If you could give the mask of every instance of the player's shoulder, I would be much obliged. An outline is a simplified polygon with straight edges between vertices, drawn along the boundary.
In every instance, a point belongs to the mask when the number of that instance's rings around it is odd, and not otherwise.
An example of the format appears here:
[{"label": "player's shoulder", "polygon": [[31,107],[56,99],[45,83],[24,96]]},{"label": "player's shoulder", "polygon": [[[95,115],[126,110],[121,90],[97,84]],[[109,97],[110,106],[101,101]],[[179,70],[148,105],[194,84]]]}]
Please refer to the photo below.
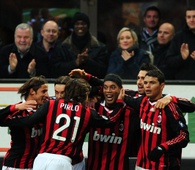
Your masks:
[{"label": "player's shoulder", "polygon": [[181,117],[182,113],[182,112],[179,108],[177,104],[173,102],[170,102],[164,109],[167,114],[169,115],[173,115],[176,120],[177,120]]},{"label": "player's shoulder", "polygon": [[136,91],[129,89],[125,89],[125,94],[132,97],[138,97],[139,96],[138,91]]}]

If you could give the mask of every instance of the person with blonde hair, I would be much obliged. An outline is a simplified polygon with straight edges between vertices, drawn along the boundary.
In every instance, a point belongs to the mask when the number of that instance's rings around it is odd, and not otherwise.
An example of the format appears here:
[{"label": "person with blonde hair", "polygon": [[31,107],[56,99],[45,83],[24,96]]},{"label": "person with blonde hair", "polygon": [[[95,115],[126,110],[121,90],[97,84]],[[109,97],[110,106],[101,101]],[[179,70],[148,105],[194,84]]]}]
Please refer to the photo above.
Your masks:
[{"label": "person with blonde hair", "polygon": [[131,29],[127,27],[123,27],[119,32],[117,36],[118,48],[112,53],[110,57],[109,64],[108,68],[107,73],[113,73],[118,74],[121,78],[126,79],[136,79],[139,71],[139,67],[144,63],[149,63],[150,61],[149,54],[145,51],[144,50],[139,48],[138,42],[138,38],[136,32]]}]

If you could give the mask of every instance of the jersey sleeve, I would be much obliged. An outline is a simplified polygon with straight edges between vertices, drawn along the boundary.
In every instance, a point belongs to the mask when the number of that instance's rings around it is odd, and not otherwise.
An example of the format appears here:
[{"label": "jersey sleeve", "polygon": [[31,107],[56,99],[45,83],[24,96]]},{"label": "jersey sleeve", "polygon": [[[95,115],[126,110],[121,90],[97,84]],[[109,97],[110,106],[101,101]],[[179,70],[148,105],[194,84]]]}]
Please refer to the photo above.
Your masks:
[{"label": "jersey sleeve", "polygon": [[135,98],[131,96],[127,95],[124,97],[124,100],[126,104],[134,109],[135,109],[135,111],[139,113],[140,107],[141,102],[143,98],[143,96]]},{"label": "jersey sleeve", "polygon": [[173,135],[173,138],[161,144],[161,145],[165,147],[166,150],[170,150],[178,148],[182,148],[186,147],[189,141],[189,136],[188,127],[187,127],[185,119],[181,111],[178,106],[171,102],[165,109],[165,111],[167,115],[167,120],[170,127],[170,129],[173,133],[177,135]]},{"label": "jersey sleeve", "polygon": [[3,123],[7,117],[8,119],[8,117],[13,115],[19,111],[15,109],[15,105],[17,104],[12,104],[14,105],[10,105],[0,110],[0,126],[2,121]]},{"label": "jersey sleeve", "polygon": [[[0,110],[0,121],[3,121],[11,112],[12,114],[11,110],[11,106],[8,106]],[[15,106],[14,104],[12,107],[13,108]],[[13,109],[13,110],[14,110],[15,109]]]},{"label": "jersey sleeve", "polygon": [[122,112],[122,109],[123,111],[125,105],[124,104],[123,100],[117,100],[114,110],[109,115],[109,116],[102,115],[98,114],[99,113],[92,109],[91,108],[91,113],[90,126],[95,127],[107,127],[114,123],[119,117]]},{"label": "jersey sleeve", "polygon": [[37,123],[44,122],[45,119],[47,114],[49,105],[49,101],[47,101],[47,102],[43,104],[40,108],[38,108],[36,112],[35,112],[30,115],[23,117],[24,116],[20,116],[14,115],[16,116],[11,116],[7,117],[5,121],[2,124],[2,126],[10,126],[8,127],[15,126],[21,126],[19,127],[27,126],[31,126]]},{"label": "jersey sleeve", "polygon": [[182,112],[194,112],[195,110],[195,103],[194,103],[187,99],[183,98],[178,98],[174,96],[170,96],[172,97],[172,101],[178,105]]},{"label": "jersey sleeve", "polygon": [[90,74],[87,74],[87,79],[90,85],[93,86],[103,86],[103,81],[100,79]]}]

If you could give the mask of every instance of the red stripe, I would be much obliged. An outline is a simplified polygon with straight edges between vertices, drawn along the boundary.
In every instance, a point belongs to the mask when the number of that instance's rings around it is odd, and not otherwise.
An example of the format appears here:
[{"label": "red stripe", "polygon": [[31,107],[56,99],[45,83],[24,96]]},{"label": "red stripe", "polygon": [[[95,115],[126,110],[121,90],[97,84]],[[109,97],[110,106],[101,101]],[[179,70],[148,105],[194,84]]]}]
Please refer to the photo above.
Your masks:
[{"label": "red stripe", "polygon": [[19,87],[0,87],[0,91],[18,91]]},{"label": "red stripe", "polygon": [[11,148],[0,148],[0,152],[6,152]]}]

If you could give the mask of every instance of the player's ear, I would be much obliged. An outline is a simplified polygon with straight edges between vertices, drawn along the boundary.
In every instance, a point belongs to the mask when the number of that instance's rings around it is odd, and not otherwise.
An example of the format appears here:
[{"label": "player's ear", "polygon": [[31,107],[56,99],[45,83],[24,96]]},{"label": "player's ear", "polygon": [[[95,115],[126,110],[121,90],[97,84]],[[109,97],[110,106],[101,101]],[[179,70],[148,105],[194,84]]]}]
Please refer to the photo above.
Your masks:
[{"label": "player's ear", "polygon": [[34,88],[31,88],[29,93],[30,95],[34,95],[35,93],[36,92],[32,89]]},{"label": "player's ear", "polygon": [[161,90],[163,90],[165,86],[165,83],[161,83],[160,87],[161,85]]}]

